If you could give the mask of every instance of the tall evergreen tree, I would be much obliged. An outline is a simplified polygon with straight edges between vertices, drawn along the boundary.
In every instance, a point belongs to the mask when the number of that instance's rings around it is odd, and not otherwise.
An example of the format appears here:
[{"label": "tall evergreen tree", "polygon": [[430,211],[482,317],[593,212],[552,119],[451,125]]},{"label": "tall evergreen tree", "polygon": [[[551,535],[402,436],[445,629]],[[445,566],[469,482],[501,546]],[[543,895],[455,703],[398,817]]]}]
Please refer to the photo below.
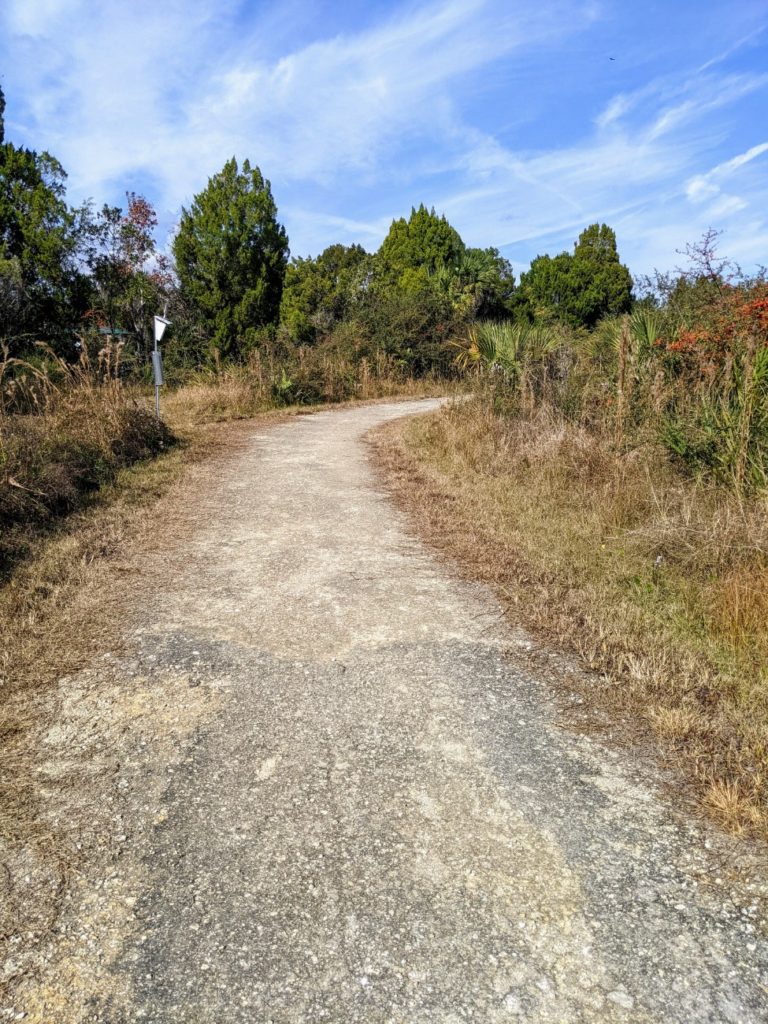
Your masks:
[{"label": "tall evergreen tree", "polygon": [[64,344],[84,307],[84,280],[77,267],[76,258],[83,231],[83,211],[70,210],[65,200],[66,174],[57,160],[46,152],[40,153],[5,142],[4,121],[5,98],[0,91],[0,252],[0,296],[4,300],[0,318],[1,340],[17,353],[40,340]]},{"label": "tall evergreen tree", "polygon": [[629,310],[632,303],[632,279],[628,268],[620,262],[614,231],[606,225],[593,224],[584,230],[575,244],[573,255],[565,252],[554,257],[540,256],[533,261],[529,270],[521,276],[520,296],[525,310],[533,317],[549,317],[577,326],[592,328],[603,316],[620,314]]},{"label": "tall evergreen tree", "polygon": [[440,269],[456,270],[465,253],[465,247],[459,234],[449,223],[444,215],[438,216],[433,208],[429,211],[422,203],[418,209],[413,208],[407,222],[404,217],[394,221],[377,254],[377,277],[386,284],[396,284],[408,290],[418,290]]},{"label": "tall evergreen tree", "polygon": [[288,240],[284,227],[277,222],[277,210],[268,180],[246,160],[240,170],[234,156],[194,199],[190,209],[184,209],[173,248],[182,297],[197,314],[213,348],[226,357],[236,357],[256,341],[259,328],[277,321],[288,254]]}]

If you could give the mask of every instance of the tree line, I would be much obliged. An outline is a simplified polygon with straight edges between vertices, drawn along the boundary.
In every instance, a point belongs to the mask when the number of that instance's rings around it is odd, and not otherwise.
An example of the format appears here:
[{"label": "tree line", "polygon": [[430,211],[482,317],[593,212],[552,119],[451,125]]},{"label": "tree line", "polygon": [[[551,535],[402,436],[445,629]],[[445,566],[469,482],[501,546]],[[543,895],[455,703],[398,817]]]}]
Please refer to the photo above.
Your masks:
[{"label": "tree line", "polygon": [[157,215],[145,197],[127,192],[125,206],[67,205],[65,171],[53,155],[17,146],[4,137],[5,100],[0,90],[0,344],[11,355],[29,357],[42,342],[60,357],[73,360],[87,340],[111,335],[122,340],[129,358],[122,361],[140,373],[149,355],[152,315],[165,308],[175,325],[167,350],[171,365],[183,370],[246,360],[253,351],[266,348],[283,354],[318,345],[352,359],[370,358],[379,351],[413,376],[449,368],[452,358],[447,343],[475,320],[555,321],[591,329],[603,316],[623,313],[632,305],[632,278],[618,256],[615,234],[607,225],[591,225],[580,236],[571,253],[537,257],[517,283],[510,264],[495,248],[468,247],[443,215],[422,205],[393,222],[379,250],[371,254],[359,245],[332,244],[316,257],[290,257],[289,241],[267,179],[257,166],[231,158],[182,212],[169,256],[157,249]]}]

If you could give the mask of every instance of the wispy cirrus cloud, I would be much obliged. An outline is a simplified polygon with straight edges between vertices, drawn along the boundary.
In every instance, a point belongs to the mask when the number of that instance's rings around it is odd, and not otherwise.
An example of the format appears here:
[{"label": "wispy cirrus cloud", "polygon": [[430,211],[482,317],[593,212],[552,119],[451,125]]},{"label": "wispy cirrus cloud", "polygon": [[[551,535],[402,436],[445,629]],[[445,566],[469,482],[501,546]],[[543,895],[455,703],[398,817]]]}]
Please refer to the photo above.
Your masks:
[{"label": "wispy cirrus cloud", "polygon": [[768,141],[751,147],[746,151],[716,166],[705,174],[697,175],[690,179],[686,186],[686,193],[689,199],[695,202],[699,202],[719,194],[721,190],[720,183],[730,177],[747,164],[768,152]]},{"label": "wispy cirrus cloud", "polygon": [[[107,2],[95,10],[75,0],[14,1],[6,11],[6,25],[20,36],[19,46],[38,55],[23,74],[32,121],[29,134],[41,132],[56,143],[76,179],[101,185],[125,169],[143,168],[163,182],[169,198],[188,192],[200,163],[212,170],[232,151],[252,151],[279,176],[322,180],[342,167],[376,170],[384,147],[399,147],[413,135],[438,137],[450,123],[453,111],[445,90],[462,76],[523,47],[562,34],[534,3],[520,5],[513,16],[482,0],[458,0],[405,8],[366,31],[321,40],[270,59],[261,54],[258,21],[237,36],[237,6],[193,1],[130,5]],[[44,46],[47,38],[59,40],[55,51]]]},{"label": "wispy cirrus cloud", "polygon": [[701,121],[707,114],[732,104],[750,94],[765,88],[768,83],[768,74],[755,74],[753,75],[738,75],[699,77],[684,84],[683,88],[686,98],[662,110],[649,128],[650,137],[655,138],[677,130],[692,121]]},{"label": "wispy cirrus cloud", "polygon": [[[710,148],[712,139],[700,131],[714,112],[768,86],[768,75],[728,76],[673,82],[668,79],[644,86],[633,94],[612,97],[594,121],[594,130],[574,145],[523,154],[509,151],[490,138],[480,139],[465,161],[472,177],[482,176],[482,185],[445,196],[440,204],[457,217],[469,219],[472,210],[478,237],[502,220],[508,227],[508,246],[540,237],[546,243],[558,238],[570,244],[570,233],[597,219],[633,225],[642,210],[648,219],[642,234],[647,237],[648,226],[657,223],[665,240],[670,219],[677,224],[679,247],[709,226],[700,214],[704,213],[714,222],[746,209],[749,203],[738,197],[721,193],[720,182],[765,152],[768,146],[762,143],[716,166],[706,174],[691,177],[683,188],[680,184],[688,169],[697,165]],[[682,203],[682,197],[717,200],[692,218]]]}]

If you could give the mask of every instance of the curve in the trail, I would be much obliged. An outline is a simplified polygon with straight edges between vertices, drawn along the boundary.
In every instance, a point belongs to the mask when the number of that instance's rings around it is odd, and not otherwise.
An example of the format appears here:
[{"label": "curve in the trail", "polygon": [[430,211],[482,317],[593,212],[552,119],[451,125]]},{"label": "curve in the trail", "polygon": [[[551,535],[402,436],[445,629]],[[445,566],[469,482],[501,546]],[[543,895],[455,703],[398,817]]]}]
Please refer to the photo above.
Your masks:
[{"label": "curve in the trail", "polygon": [[133,990],[131,1009],[93,1009],[99,1019],[178,1024],[197,1022],[303,1022],[421,1024],[509,1021],[757,1022],[765,1019],[768,951],[705,883],[712,873],[700,825],[677,819],[620,755],[559,727],[545,685],[514,657],[516,634],[505,627],[499,607],[484,588],[461,582],[413,536],[376,481],[366,457],[364,433],[383,421],[434,407],[425,402],[361,407],[301,417],[254,436],[199,503],[195,533],[169,566],[169,578],[141,612],[143,649],[151,646],[156,666],[195,664],[196,683],[219,688],[221,708],[200,732],[166,794],[165,811],[145,853],[152,883],[137,905],[138,928],[117,969]]}]

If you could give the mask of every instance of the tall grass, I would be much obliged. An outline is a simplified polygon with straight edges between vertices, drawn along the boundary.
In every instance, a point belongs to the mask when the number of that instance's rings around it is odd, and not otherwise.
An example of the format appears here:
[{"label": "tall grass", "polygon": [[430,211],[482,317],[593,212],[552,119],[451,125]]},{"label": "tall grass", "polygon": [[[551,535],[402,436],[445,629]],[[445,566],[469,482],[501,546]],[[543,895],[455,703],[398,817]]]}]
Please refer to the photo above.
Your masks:
[{"label": "tall grass", "polygon": [[487,576],[509,591],[517,585],[518,605],[537,627],[575,650],[610,683],[591,691],[644,719],[690,768],[710,809],[735,828],[750,827],[768,835],[768,366],[768,288],[762,281],[706,289],[706,300],[682,310],[638,308],[630,315],[605,320],[591,333],[513,324],[477,324],[459,347],[458,363],[474,380],[475,400],[435,418],[428,430],[412,426],[416,449],[452,497],[450,508],[495,552]]},{"label": "tall grass", "polygon": [[164,412],[172,426],[187,430],[203,423],[248,418],[270,409],[419,394],[444,390],[445,382],[436,377],[414,378],[390,356],[382,352],[356,359],[347,358],[336,351],[321,347],[298,347],[288,358],[278,359],[269,351],[254,350],[244,364],[223,364],[187,375],[182,385],[170,392],[164,399]]},{"label": "tall grass", "polygon": [[38,533],[54,524],[57,518],[83,505],[100,486],[113,480],[120,468],[156,454],[172,441],[172,434],[120,381],[120,347],[107,344],[92,359],[85,350],[78,363],[71,365],[43,349],[38,363],[3,357],[0,361],[0,574],[8,571]]},{"label": "tall grass", "polygon": [[189,434],[208,423],[251,417],[271,409],[440,391],[442,382],[428,377],[417,380],[392,356],[375,349],[370,355],[344,354],[332,346],[301,347],[286,352],[271,346],[253,350],[245,364],[215,364],[210,369],[187,373],[178,387],[165,389],[162,398],[163,423],[153,417],[146,385],[124,383],[121,344],[110,342],[90,354],[85,339],[80,360],[70,365],[43,346],[33,359],[24,361],[4,355],[0,360],[0,574],[7,572],[36,535],[84,503],[104,484],[111,482],[121,468],[158,453],[173,440],[170,428]]}]

